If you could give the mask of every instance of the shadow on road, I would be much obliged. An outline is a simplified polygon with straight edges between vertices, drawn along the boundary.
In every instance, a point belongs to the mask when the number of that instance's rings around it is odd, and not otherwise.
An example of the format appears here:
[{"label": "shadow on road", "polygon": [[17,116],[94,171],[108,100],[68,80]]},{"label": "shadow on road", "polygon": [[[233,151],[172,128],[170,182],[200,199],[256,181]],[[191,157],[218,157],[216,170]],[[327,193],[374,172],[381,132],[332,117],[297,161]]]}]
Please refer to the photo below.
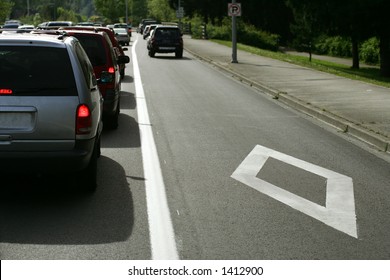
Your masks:
[{"label": "shadow on road", "polygon": [[132,233],[134,216],[132,194],[126,179],[126,175],[121,165],[107,157],[101,156],[98,162],[98,188],[94,194],[85,194],[76,189],[76,178],[55,176],[36,177],[32,176],[2,176],[2,180],[0,192],[0,242],[27,244],[97,244],[115,242],[127,240]]}]

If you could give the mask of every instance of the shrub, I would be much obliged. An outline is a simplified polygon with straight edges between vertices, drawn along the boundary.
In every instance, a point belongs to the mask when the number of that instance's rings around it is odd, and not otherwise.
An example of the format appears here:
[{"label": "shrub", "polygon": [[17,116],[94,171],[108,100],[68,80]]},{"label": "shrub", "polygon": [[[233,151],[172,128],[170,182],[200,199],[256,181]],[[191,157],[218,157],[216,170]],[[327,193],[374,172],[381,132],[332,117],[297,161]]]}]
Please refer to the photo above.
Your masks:
[{"label": "shrub", "polygon": [[[274,51],[278,51],[279,36],[274,34],[269,33],[258,29],[252,25],[249,25],[238,21],[237,26],[237,39],[239,43],[245,44],[251,46]],[[232,40],[232,29],[231,18],[225,17],[221,22],[214,25],[207,25],[208,31],[208,37],[213,39],[226,40]]]},{"label": "shrub", "polygon": [[321,54],[342,57],[351,57],[352,55],[352,45],[351,40],[340,36],[331,37],[321,36],[315,40],[314,47],[314,52],[318,54]]},{"label": "shrub", "polygon": [[277,51],[279,46],[279,37],[278,35],[269,33],[255,28],[254,26],[250,25],[243,25],[238,29],[238,33],[239,41],[243,43],[244,44],[256,47],[273,51]]},{"label": "shrub", "polygon": [[372,64],[378,64],[380,60],[379,43],[379,42],[378,38],[374,37],[373,37],[362,43],[361,47],[360,48],[360,55],[361,59],[367,63]]},{"label": "shrub", "polygon": [[191,34],[193,38],[198,39],[202,38],[202,25],[204,24],[201,16],[197,15],[194,15],[191,19],[190,21],[191,25]]}]

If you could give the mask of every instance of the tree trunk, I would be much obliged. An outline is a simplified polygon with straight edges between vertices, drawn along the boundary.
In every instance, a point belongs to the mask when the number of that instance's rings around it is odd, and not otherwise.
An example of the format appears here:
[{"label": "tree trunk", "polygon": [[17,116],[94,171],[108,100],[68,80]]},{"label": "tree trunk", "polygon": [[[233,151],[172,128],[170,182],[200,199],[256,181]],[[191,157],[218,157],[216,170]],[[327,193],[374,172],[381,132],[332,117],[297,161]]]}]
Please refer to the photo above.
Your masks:
[{"label": "tree trunk", "polygon": [[360,68],[359,59],[359,43],[357,39],[352,37],[352,49],[353,63],[352,68],[354,69],[358,69]]},{"label": "tree trunk", "polygon": [[382,76],[386,77],[390,77],[390,38],[387,34],[383,34],[380,38],[380,62],[381,60],[380,67],[380,71]]}]

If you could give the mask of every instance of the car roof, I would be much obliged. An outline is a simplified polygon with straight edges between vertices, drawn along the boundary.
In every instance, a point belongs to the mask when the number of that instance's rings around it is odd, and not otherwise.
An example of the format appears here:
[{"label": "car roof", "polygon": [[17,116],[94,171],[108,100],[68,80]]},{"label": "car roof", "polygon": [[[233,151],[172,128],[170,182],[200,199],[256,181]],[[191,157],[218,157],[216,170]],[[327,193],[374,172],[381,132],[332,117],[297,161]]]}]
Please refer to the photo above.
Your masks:
[{"label": "car roof", "polygon": [[156,27],[161,28],[168,28],[179,29],[179,27],[178,26],[170,25],[161,25],[161,24]]},{"label": "car roof", "polygon": [[72,36],[72,34],[83,35],[94,37],[98,37],[102,38],[109,43],[112,44],[110,39],[106,32],[102,31],[94,31],[84,30],[80,30],[66,29],[68,30],[63,30],[66,35]]},{"label": "car roof", "polygon": [[103,31],[97,31],[99,32],[94,31],[82,30],[73,30],[69,29],[71,30],[64,30],[65,34],[70,36],[77,35],[84,35],[92,37],[101,37],[99,38],[103,39],[103,44],[107,46],[109,49],[113,48],[113,45],[110,39],[109,35],[107,35],[107,33]]},{"label": "car roof", "polygon": [[64,43],[66,39],[66,37],[56,34],[51,35],[45,34],[22,33],[14,33],[16,34],[0,35],[0,45],[33,45],[37,46],[56,47],[64,47]]},{"label": "car roof", "polygon": [[70,27],[61,27],[60,30],[67,30],[65,31],[72,30],[79,31],[81,30],[97,32],[105,32],[108,36],[113,46],[118,47],[118,44],[115,38],[115,36],[113,32],[110,28],[106,27],[96,26],[74,26]]},{"label": "car roof", "polygon": [[49,26],[71,26],[73,23],[70,21],[51,21],[46,24]]}]

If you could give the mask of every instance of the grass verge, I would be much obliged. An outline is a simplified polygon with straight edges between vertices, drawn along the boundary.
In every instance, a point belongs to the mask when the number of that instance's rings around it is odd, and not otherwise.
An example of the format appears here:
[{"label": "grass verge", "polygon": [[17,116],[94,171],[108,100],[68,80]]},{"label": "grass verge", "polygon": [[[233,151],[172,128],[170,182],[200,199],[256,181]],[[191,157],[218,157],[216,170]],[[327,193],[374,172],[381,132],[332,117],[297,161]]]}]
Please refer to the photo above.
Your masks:
[{"label": "grass verge", "polygon": [[[380,70],[376,68],[361,67],[360,69],[353,69],[349,66],[326,61],[322,60],[314,59],[310,62],[308,58],[309,57],[305,57],[282,53],[283,52],[274,52],[238,43],[237,46],[238,49],[262,56],[287,62],[306,67],[329,73],[337,75],[343,77],[373,84],[385,87],[390,88],[390,78],[386,78],[380,75]],[[220,44],[231,47],[231,41],[211,40]]]}]

